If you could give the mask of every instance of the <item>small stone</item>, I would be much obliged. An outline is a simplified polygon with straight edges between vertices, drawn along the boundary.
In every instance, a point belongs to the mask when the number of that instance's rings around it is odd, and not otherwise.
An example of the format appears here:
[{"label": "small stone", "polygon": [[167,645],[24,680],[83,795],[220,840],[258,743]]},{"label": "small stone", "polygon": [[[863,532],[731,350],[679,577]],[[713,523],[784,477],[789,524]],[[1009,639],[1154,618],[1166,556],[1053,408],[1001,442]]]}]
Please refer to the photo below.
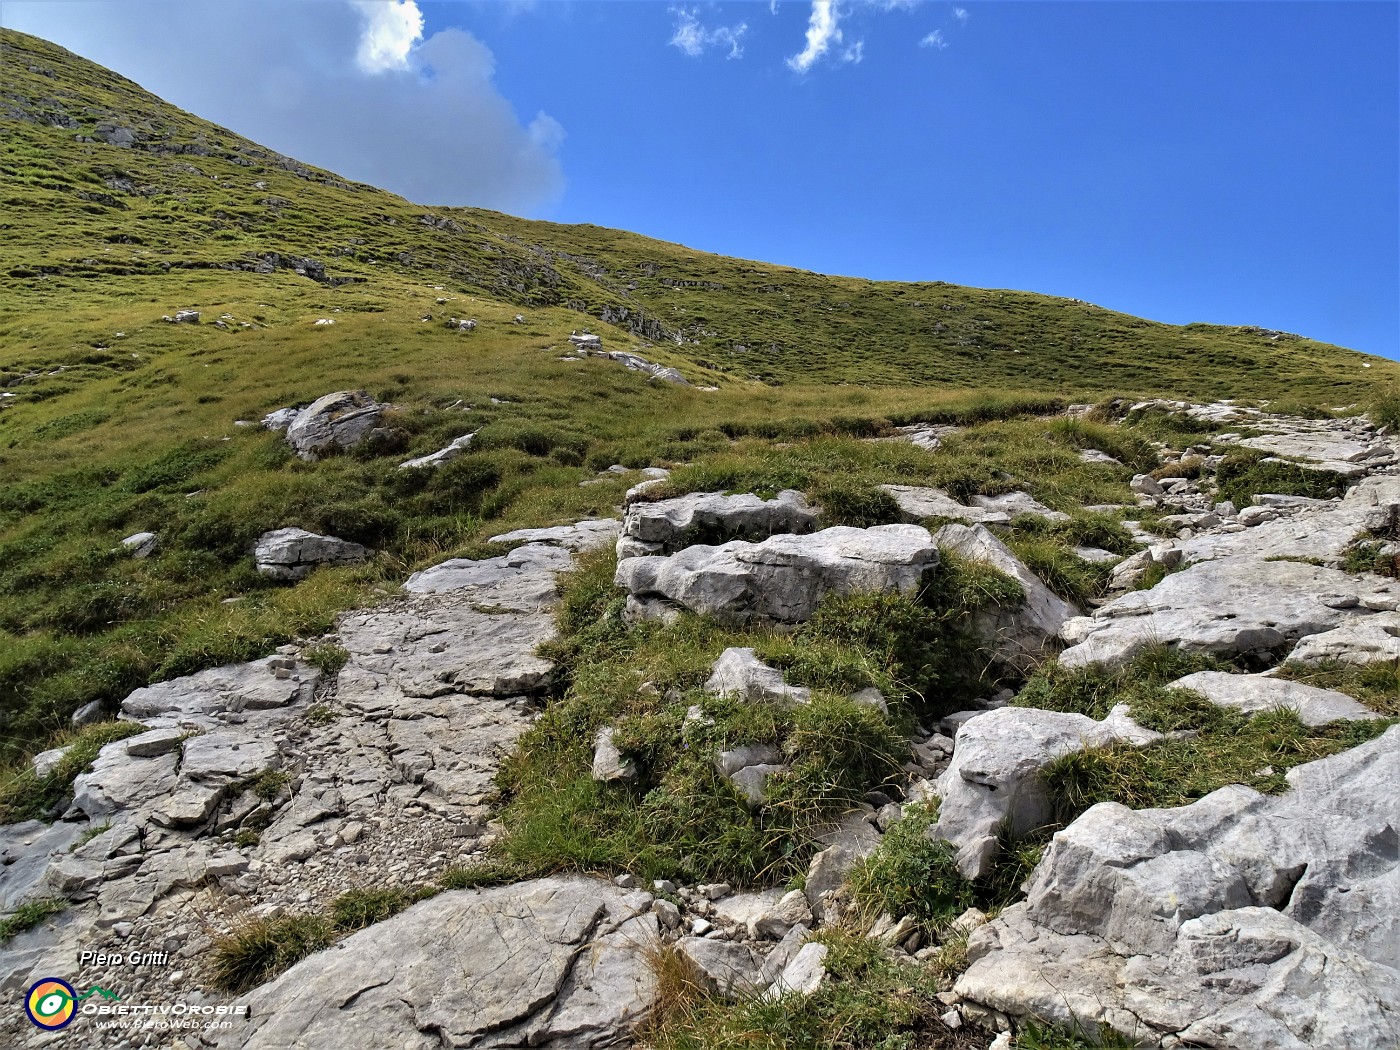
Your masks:
[{"label": "small stone", "polygon": [[670,901],[663,899],[655,899],[652,904],[652,911],[657,917],[659,922],[668,929],[677,929],[681,922],[681,916],[679,908]]}]

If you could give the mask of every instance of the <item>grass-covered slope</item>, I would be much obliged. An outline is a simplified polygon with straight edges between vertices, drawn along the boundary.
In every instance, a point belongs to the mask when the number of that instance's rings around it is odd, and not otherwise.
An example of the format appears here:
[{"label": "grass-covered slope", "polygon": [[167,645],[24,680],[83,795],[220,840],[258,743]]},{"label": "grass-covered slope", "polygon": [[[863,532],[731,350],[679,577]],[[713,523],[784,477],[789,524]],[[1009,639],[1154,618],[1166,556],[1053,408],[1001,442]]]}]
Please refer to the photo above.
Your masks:
[{"label": "grass-covered slope", "polygon": [[[811,487],[860,521],[875,482],[930,480],[962,494],[1027,486],[1052,503],[1062,493],[1105,500],[1126,492],[1127,471],[1084,470],[1073,450],[1086,438],[1038,421],[1010,421],[970,435],[936,463],[907,446],[863,442],[903,422],[994,420],[1108,392],[1291,398],[1332,405],[1371,399],[1400,373],[1393,363],[1310,342],[1237,329],[1165,327],[1063,299],[944,286],[872,283],[726,259],[616,231],[543,224],[470,209],[426,208],[298,163],[168,105],[121,77],[34,37],[0,29],[0,737],[11,757],[50,735],[83,702],[116,700],[141,683],[263,653],[273,644],[328,628],[338,610],[373,599],[375,588],[506,528],[611,513],[629,477],[579,487],[607,465],[695,464],[677,484]],[[391,439],[315,465],[295,460],[277,435],[237,423],[347,387],[395,404]],[[365,543],[380,553],[368,567],[324,571],[292,588],[256,576],[247,549],[261,532],[291,524]],[[717,391],[658,384],[606,360],[565,361],[568,333],[589,325],[611,349],[634,349]],[[473,451],[439,472],[399,472],[396,464],[475,430]],[[117,550],[121,537],[145,529],[161,536],[157,555],[137,561]],[[163,324],[161,316],[192,307],[204,314],[200,325]],[[448,329],[454,316],[479,320],[471,334]]]}]

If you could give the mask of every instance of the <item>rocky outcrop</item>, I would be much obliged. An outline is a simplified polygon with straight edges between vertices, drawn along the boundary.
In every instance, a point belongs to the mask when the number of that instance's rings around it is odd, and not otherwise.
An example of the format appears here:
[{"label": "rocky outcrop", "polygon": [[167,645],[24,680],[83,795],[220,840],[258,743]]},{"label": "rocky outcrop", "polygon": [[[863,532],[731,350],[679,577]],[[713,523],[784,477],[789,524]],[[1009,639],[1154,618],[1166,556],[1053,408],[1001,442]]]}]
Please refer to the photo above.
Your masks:
[{"label": "rocky outcrop", "polygon": [[1355,620],[1340,627],[1304,638],[1289,655],[1287,662],[1306,665],[1332,662],[1363,664],[1400,661],[1400,613],[1382,613],[1367,618]]},{"label": "rocky outcrop", "polygon": [[1017,839],[1048,825],[1054,810],[1040,771],[1056,759],[1084,748],[1105,746],[1117,741],[1145,744],[1160,736],[1133,723],[1125,707],[1119,706],[1101,723],[1084,715],[1013,707],[985,712],[967,720],[957,732],[951,764],[936,784],[941,799],[938,823],[929,831],[932,838],[949,842],[957,851],[958,870],[969,879],[987,875],[999,848],[1000,833]]},{"label": "rocky outcrop", "polygon": [[953,524],[941,527],[932,536],[941,551],[952,551],[964,558],[990,567],[1014,579],[1024,593],[1024,602],[1014,606],[985,608],[977,613],[971,626],[973,631],[999,663],[1025,670],[1044,659],[1050,650],[1058,648],[1059,632],[1067,620],[1080,612],[1053,593],[999,540],[981,525],[971,526]]},{"label": "rocky outcrop", "polygon": [[630,502],[626,508],[617,551],[618,559],[659,554],[670,554],[698,543],[718,544],[732,539],[761,540],[782,533],[802,534],[814,531],[818,526],[820,509],[809,506],[800,491],[784,490],[771,500],[764,500],[753,494],[694,493],[655,502]]},{"label": "rocky outcrop", "polygon": [[[345,664],[329,682],[289,649],[267,659],[212,670],[136,690],[122,704],[122,717],[143,721],[148,732],[107,745],[75,786],[74,804],[52,839],[24,838],[44,865],[0,865],[0,899],[60,895],[72,903],[65,912],[0,949],[0,989],[17,995],[41,976],[63,972],[87,985],[119,987],[124,998],[165,993],[169,974],[179,967],[182,994],[228,1005],[210,983],[211,937],[255,916],[323,910],[341,892],[366,886],[407,889],[431,883],[448,867],[479,862],[494,838],[490,800],[499,763],[534,719],[534,697],[548,684],[551,667],[533,651],[553,634],[554,573],[572,563],[563,547],[532,544],[500,557],[424,573],[419,591],[343,617],[332,640],[345,650]],[[529,1014],[561,1047],[615,1041],[629,1019],[612,1011],[628,990],[639,956],[609,936],[649,926],[611,911],[588,922],[588,936],[568,947],[567,979]],[[80,950],[119,950],[132,935],[151,950],[170,950],[171,968],[142,970],[111,964],[74,965]],[[0,1043],[29,1046],[38,1033],[20,1017],[0,1020]],[[537,955],[521,954],[519,965],[533,975],[565,949],[557,945]],[[281,1035],[254,1023],[247,1036],[283,1045]],[[619,1029],[593,1035],[595,1020],[622,1016]],[[469,1019],[479,1012],[471,1002],[443,1005]],[[589,883],[589,907],[612,894]],[[64,846],[101,831],[69,854]]]},{"label": "rocky outcrop", "polygon": [[1309,726],[1320,726],[1336,720],[1365,720],[1379,717],[1353,698],[1337,691],[1322,689],[1266,675],[1249,675],[1204,671],[1185,676],[1171,683],[1170,688],[1189,690],[1204,696],[1216,705],[1233,708],[1247,714],[1283,709],[1295,711],[1301,722]]},{"label": "rocky outcrop", "polygon": [[446,892],[303,961],[244,1000],[250,1019],[210,1041],[221,1050],[255,1050],[298,1046],[374,1050],[386,1046],[552,1047],[561,1050],[615,1045],[651,1005],[655,982],[641,949],[658,935],[649,895],[584,878],[555,878],[489,889]]},{"label": "rocky outcrop", "polygon": [[926,529],[910,525],[892,525],[863,529],[835,527],[807,536],[779,535],[759,543],[735,541],[719,546],[693,545],[670,557],[638,557],[619,562],[615,582],[629,591],[628,614],[635,618],[663,617],[682,608],[730,623],[759,622],[795,623],[809,619],[826,594],[916,592],[925,574],[938,564],[938,551]]},{"label": "rocky outcrop", "polygon": [[1400,788],[1400,726],[1353,750],[1290,770],[1286,795],[1268,798],[1240,785],[1221,789],[1185,808],[1133,811],[1114,803],[1097,804],[1055,837],[1031,880],[1027,899],[971,935],[970,966],[954,987],[963,999],[1018,1017],[1032,1017],[1093,1031],[1101,1022],[1149,1045],[1275,1050],[1280,1047],[1388,1047],[1400,1042],[1400,874],[1393,799]]},{"label": "rocky outcrop", "polygon": [[258,572],[273,579],[292,581],[303,579],[320,566],[357,564],[367,559],[372,553],[362,545],[331,536],[323,536],[298,528],[285,528],[265,533],[258,540],[254,550],[254,559]]},{"label": "rocky outcrop", "polygon": [[1099,608],[1091,617],[1076,618],[1065,623],[1061,636],[1071,645],[1059,658],[1062,666],[1122,665],[1153,644],[1166,644],[1186,651],[1252,658],[1273,664],[1301,638],[1330,630],[1370,614],[1364,599],[1392,592],[1392,581],[1354,576],[1333,569],[1289,561],[1268,561],[1237,555],[1196,565],[1169,576],[1150,590],[1130,593]]},{"label": "rocky outcrop", "polygon": [[285,438],[300,458],[313,461],[333,450],[351,448],[366,439],[380,424],[386,407],[362,391],[341,391],[325,395],[297,413],[287,426]]}]

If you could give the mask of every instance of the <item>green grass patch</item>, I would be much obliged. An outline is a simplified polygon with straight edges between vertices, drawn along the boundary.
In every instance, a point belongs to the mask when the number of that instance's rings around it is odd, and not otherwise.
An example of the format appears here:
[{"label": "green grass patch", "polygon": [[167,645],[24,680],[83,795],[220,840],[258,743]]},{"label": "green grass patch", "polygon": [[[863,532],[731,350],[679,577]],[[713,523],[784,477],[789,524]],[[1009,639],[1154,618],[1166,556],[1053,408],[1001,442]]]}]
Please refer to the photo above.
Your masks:
[{"label": "green grass patch", "polygon": [[64,911],[68,906],[68,902],[60,898],[45,898],[21,902],[10,915],[0,920],[0,945],[6,944],[19,934],[35,927],[45,920]]},{"label": "green grass patch", "polygon": [[1239,507],[1249,506],[1259,493],[1273,493],[1323,499],[1339,495],[1345,490],[1345,478],[1335,472],[1308,468],[1282,461],[1267,461],[1261,452],[1232,452],[1224,458],[1217,471],[1218,500],[1234,502]]}]

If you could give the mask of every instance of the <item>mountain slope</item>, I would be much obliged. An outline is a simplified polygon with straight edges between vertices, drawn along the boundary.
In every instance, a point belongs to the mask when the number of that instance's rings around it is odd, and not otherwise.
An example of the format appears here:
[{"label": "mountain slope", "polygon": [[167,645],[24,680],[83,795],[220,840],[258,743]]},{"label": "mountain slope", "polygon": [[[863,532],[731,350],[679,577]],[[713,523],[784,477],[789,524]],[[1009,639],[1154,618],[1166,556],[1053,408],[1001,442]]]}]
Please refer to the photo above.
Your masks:
[{"label": "mountain slope", "polygon": [[[994,420],[1114,393],[1286,398],[1321,404],[1363,403],[1398,382],[1400,365],[1322,344],[1241,329],[1163,326],[1072,301],[1020,293],[836,278],[715,256],[617,231],[550,225],[477,210],[428,208],[301,164],[172,107],[115,74],[36,38],[0,29],[0,723],[14,752],[62,726],[79,705],[113,701],[144,682],[263,654],[274,644],[328,630],[338,610],[364,602],[414,568],[459,552],[504,529],[609,514],[635,475],[594,476],[606,467],[691,464],[696,485],[813,488],[859,517],[880,502],[875,483],[931,481],[970,495],[1025,487],[1052,504],[1068,490],[1090,504],[1129,499],[1125,469],[1086,470],[1073,451],[1085,430],[1021,420],[969,435],[962,449],[936,462],[907,446],[862,441],[904,423]],[[312,465],[294,458],[278,436],[246,423],[339,389],[361,389],[397,406],[383,442]],[[368,567],[324,571],[290,589],[257,576],[246,553],[261,532],[291,525],[340,536],[380,552]],[[569,354],[568,333],[591,325],[609,350],[630,350],[680,370],[695,386],[652,382],[612,361]],[[473,451],[440,472],[399,471],[401,460],[431,452],[470,431]],[[139,530],[158,533],[162,548],[145,561],[124,556],[118,541]],[[163,323],[182,308],[202,311],[202,324]],[[475,331],[458,331],[454,318],[476,318]]]},{"label": "mountain slope", "polygon": [[27,220],[10,224],[0,255],[8,317],[30,313],[58,289],[80,296],[99,278],[105,287],[174,289],[185,270],[264,267],[269,253],[316,259],[335,280],[364,279],[389,296],[403,294],[402,282],[432,281],[520,306],[563,306],[615,324],[640,338],[673,346],[674,363],[693,362],[734,378],[782,382],[1010,386],[1093,392],[1169,390],[1180,396],[1309,396],[1352,401],[1373,384],[1364,364],[1395,377],[1395,365],[1304,339],[1257,329],[1161,325],[1080,302],[1020,292],[963,288],[939,282],[907,284],[839,278],[716,256],[618,231],[553,225],[472,209],[426,208],[292,161],[166,104],[128,81],[38,39],[6,31],[0,37],[0,110],[8,130],[3,159],[7,206],[23,210]]}]

